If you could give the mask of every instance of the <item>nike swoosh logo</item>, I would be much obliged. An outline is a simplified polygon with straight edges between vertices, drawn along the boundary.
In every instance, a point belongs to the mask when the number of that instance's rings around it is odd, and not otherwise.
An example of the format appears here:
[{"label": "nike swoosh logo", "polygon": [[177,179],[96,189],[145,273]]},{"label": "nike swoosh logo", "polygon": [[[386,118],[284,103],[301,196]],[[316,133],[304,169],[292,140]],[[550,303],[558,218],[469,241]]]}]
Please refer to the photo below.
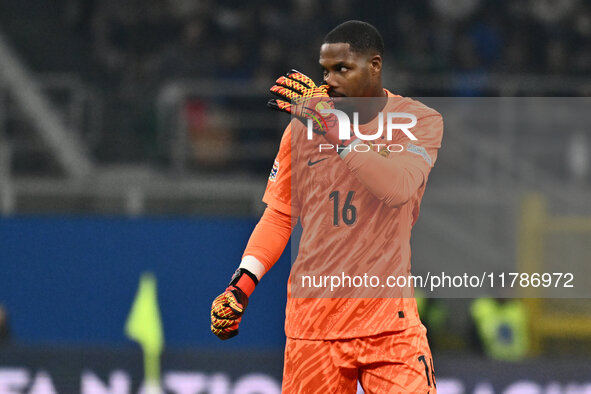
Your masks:
[{"label": "nike swoosh logo", "polygon": [[328,159],[329,158],[323,158],[319,160],[312,162],[309,158],[308,165],[308,166],[312,166],[318,163]]}]

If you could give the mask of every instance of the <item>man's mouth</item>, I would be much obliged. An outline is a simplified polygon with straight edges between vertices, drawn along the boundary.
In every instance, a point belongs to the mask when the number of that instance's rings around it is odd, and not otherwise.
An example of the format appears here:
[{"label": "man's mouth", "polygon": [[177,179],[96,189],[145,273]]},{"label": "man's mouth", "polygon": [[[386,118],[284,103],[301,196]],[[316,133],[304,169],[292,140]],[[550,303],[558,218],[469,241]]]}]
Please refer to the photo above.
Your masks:
[{"label": "man's mouth", "polygon": [[346,97],[346,95],[338,92],[332,91],[328,93],[331,98],[341,98]]}]

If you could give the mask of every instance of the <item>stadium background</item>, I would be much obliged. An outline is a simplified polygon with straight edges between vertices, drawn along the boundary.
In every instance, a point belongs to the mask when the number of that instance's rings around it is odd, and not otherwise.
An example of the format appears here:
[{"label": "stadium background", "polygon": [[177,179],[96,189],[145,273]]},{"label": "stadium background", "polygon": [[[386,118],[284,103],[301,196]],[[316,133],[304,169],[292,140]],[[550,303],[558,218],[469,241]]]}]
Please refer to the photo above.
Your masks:
[{"label": "stadium background", "polygon": [[[0,392],[136,393],[142,378],[141,350],[124,336],[123,328],[142,272],[151,271],[156,275],[166,346],[162,361],[163,383],[168,392],[215,393],[276,393],[281,377],[285,283],[290,268],[287,252],[257,289],[237,338],[221,344],[209,331],[209,305],[228,280],[263,206],[260,200],[286,118],[265,109],[268,88],[276,77],[293,67],[318,79],[317,48],[326,31],[347,18],[372,22],[386,39],[384,85],[399,94],[415,97],[491,97],[470,113],[473,124],[450,120],[439,159],[423,202],[423,213],[413,233],[413,267],[464,267],[476,263],[510,271],[525,266],[543,271],[568,266],[583,284],[591,254],[589,220],[591,215],[589,122],[546,126],[518,121],[523,102],[498,97],[570,97],[585,116],[591,87],[591,5],[582,0],[488,1],[484,0],[365,2],[353,0],[270,2],[163,0],[142,1],[0,0],[0,302],[9,319],[0,344]],[[591,391],[589,301],[555,298],[529,306],[533,353],[515,364],[485,358],[472,342],[469,298],[439,299],[445,313],[444,324],[432,333],[440,393],[582,393]],[[547,243],[545,215],[567,219]],[[499,105],[505,117],[490,121],[486,109]],[[535,331],[547,319],[556,323],[549,329]],[[554,311],[569,313],[552,319]],[[554,109],[557,101],[541,103]]]}]

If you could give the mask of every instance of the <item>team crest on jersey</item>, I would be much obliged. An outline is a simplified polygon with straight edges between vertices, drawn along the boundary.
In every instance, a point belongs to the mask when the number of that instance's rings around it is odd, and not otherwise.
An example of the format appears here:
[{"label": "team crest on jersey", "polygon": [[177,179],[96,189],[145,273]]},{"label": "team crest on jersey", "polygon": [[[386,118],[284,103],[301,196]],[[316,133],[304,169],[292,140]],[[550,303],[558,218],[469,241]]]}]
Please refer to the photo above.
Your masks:
[{"label": "team crest on jersey", "polygon": [[409,143],[407,147],[407,151],[420,155],[431,167],[432,164],[432,160],[424,147],[414,145],[414,144]]},{"label": "team crest on jersey", "polygon": [[276,160],[275,159],[274,164],[269,176],[269,181],[275,182],[279,168],[279,162]]}]

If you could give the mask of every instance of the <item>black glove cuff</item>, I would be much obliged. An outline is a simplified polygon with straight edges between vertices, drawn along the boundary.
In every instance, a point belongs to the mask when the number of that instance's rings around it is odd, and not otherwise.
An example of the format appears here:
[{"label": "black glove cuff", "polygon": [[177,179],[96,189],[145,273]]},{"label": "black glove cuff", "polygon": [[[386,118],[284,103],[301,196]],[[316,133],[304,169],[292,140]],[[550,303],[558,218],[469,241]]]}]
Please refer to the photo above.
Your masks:
[{"label": "black glove cuff", "polygon": [[250,277],[250,278],[254,282],[255,286],[258,285],[258,278],[252,273],[246,269],[242,268],[238,268],[234,273],[231,280],[229,284],[229,286],[235,286],[238,282],[240,279],[241,275],[246,275]]}]

